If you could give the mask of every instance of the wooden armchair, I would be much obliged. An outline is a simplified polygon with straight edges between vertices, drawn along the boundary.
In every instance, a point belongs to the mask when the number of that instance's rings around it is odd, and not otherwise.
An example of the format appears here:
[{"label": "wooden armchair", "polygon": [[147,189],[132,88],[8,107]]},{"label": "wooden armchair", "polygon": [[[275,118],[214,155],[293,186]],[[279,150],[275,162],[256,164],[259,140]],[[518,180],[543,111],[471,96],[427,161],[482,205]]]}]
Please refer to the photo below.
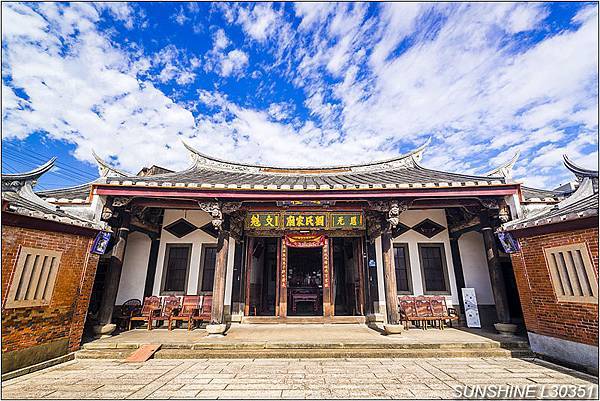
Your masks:
[{"label": "wooden armchair", "polygon": [[144,321],[148,322],[148,330],[151,330],[152,324],[152,319],[160,313],[161,307],[161,299],[157,296],[151,296],[145,298],[141,310],[136,314],[131,316],[129,320],[128,329],[131,330],[133,321]]},{"label": "wooden armchair", "polygon": [[119,306],[115,307],[113,314],[113,319],[117,324],[117,325],[120,330],[124,330],[128,327],[131,317],[140,313],[142,305],[141,301],[138,299],[129,299]]},{"label": "wooden armchair", "polygon": [[458,321],[459,317],[458,314],[454,308],[447,308],[446,298],[442,296],[434,296],[430,298],[432,311],[434,316],[439,318],[440,327],[443,331],[445,321],[448,321],[450,327],[452,327],[452,321]]},{"label": "wooden armchair", "polygon": [[409,322],[421,321],[417,315],[415,302],[415,298],[411,296],[399,296],[398,299],[399,303],[399,307],[400,317],[403,322],[404,320],[404,325],[405,329],[408,329]]},{"label": "wooden armchair", "polygon": [[194,323],[198,321],[210,322],[211,317],[212,303],[212,295],[206,295],[202,297],[200,313],[192,317],[192,320]]},{"label": "wooden armchair", "polygon": [[415,303],[416,313],[418,318],[422,323],[422,329],[427,330],[427,322],[435,322],[441,319],[438,317],[434,316],[430,300],[430,297],[422,296],[416,296],[415,299]]},{"label": "wooden armchair", "polygon": [[181,307],[181,302],[178,296],[170,295],[164,298],[163,305],[161,313],[157,316],[152,318],[152,321],[162,322],[169,321],[172,315],[177,313],[177,312]]},{"label": "wooden armchair", "polygon": [[187,325],[188,331],[192,329],[192,318],[198,314],[201,300],[201,296],[197,295],[184,295],[183,297],[182,306],[177,315],[173,314],[170,315],[168,325],[168,331],[172,330],[172,322],[175,321],[176,326],[178,321],[186,321]]}]

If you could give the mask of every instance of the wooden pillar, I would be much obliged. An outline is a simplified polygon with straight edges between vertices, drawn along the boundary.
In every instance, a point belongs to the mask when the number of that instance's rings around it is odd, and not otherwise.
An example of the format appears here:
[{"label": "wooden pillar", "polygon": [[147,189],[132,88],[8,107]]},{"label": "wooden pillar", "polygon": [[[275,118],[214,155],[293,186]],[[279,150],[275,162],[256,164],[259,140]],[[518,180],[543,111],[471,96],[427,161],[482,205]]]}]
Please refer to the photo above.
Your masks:
[{"label": "wooden pillar", "polygon": [[287,318],[287,246],[284,239],[282,237],[281,244],[281,250],[279,274],[279,317],[283,318]]},{"label": "wooden pillar", "polygon": [[335,300],[332,299],[332,293],[331,289],[332,283],[332,270],[330,260],[330,240],[326,237],[324,246],[322,248],[322,274],[323,292],[322,296],[323,300],[323,316],[328,317],[333,317],[334,313],[334,304]]},{"label": "wooden pillar", "polygon": [[152,295],[155,278],[157,262],[160,242],[160,237],[155,236],[151,236],[151,244],[148,264],[147,273],[145,281],[144,298]]},{"label": "wooden pillar", "polygon": [[384,279],[386,302],[386,306],[388,321],[387,323],[392,325],[399,324],[400,320],[399,313],[396,281],[394,260],[392,238],[391,230],[388,229],[383,232],[381,236],[382,244]]},{"label": "wooden pillar", "polygon": [[482,229],[481,230],[483,236],[487,261],[496,309],[498,319],[500,323],[510,323],[510,314],[504,276],[501,265],[498,259],[498,251],[494,235],[494,231],[490,223],[488,214],[484,211],[480,215]]},{"label": "wooden pillar", "polygon": [[459,243],[458,243],[460,236],[454,236],[450,235],[450,246],[455,278],[457,287],[460,311],[460,321],[464,322],[466,318],[465,313],[464,302],[461,289],[466,286],[465,282],[464,275],[461,258],[460,257]]},{"label": "wooden pillar", "polygon": [[216,261],[214,276],[213,291],[212,296],[211,325],[219,325],[224,323],[224,308],[225,288],[227,261],[228,257],[229,231],[224,229],[220,231],[218,239]]},{"label": "wooden pillar", "polygon": [[122,269],[122,265],[129,233],[130,215],[129,211],[125,211],[123,214],[121,225],[117,231],[115,244],[112,251],[108,268],[98,315],[98,319],[99,325],[106,325],[111,323],[113,311],[115,305]]},{"label": "wooden pillar", "polygon": [[245,278],[245,282],[243,286],[245,289],[244,298],[245,302],[244,307],[244,316],[250,316],[251,290],[251,279],[253,260],[253,256],[252,254],[254,246],[255,241],[254,237],[247,237],[246,254],[246,259],[245,263],[246,265]]}]

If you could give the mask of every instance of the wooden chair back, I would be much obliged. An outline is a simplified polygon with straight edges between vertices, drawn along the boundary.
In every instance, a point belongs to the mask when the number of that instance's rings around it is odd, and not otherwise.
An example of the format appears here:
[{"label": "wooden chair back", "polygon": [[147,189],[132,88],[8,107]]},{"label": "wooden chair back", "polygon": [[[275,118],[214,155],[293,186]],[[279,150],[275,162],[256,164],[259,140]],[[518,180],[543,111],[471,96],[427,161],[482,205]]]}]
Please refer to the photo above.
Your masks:
[{"label": "wooden chair back", "polygon": [[172,295],[165,297],[163,304],[163,308],[162,313],[163,316],[170,316],[172,313],[174,309],[178,309],[181,305],[179,297]]},{"label": "wooden chair back", "polygon": [[205,315],[209,315],[211,314],[212,306],[212,295],[204,295],[202,303],[201,314]]},{"label": "wooden chair back", "polygon": [[422,317],[432,317],[433,315],[431,308],[431,304],[429,298],[424,296],[419,296],[415,298],[415,305],[417,316]]},{"label": "wooden chair back", "polygon": [[193,315],[196,310],[198,310],[201,300],[201,296],[197,295],[184,295],[183,297],[182,306],[180,311],[178,315],[181,316],[189,316]]},{"label": "wooden chair back", "polygon": [[416,309],[415,301],[414,297],[410,296],[399,296],[398,298],[399,302],[399,306],[403,313],[408,317],[412,317],[417,316]]},{"label": "wooden chair back", "polygon": [[445,297],[441,296],[434,296],[430,297],[431,308],[433,316],[446,316],[447,314],[447,310],[445,301]]},{"label": "wooden chair back", "polygon": [[140,314],[143,316],[148,316],[155,310],[161,307],[161,301],[160,297],[156,296],[149,296],[144,299],[144,302]]}]

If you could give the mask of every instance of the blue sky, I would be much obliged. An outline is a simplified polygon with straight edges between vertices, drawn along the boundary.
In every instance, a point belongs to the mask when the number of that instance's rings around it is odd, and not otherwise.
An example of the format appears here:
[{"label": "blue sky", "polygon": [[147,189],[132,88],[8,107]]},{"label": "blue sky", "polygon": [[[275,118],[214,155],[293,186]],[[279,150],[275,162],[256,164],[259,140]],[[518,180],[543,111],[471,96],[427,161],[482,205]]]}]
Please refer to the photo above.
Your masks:
[{"label": "blue sky", "polygon": [[257,3],[2,3],[2,172],[26,171],[56,154],[59,166],[39,182],[44,189],[86,183],[98,175],[91,149],[116,167],[135,173],[144,166],[155,164],[174,169],[186,169],[190,158],[181,143],[181,138],[201,151],[224,159],[279,165],[327,165],[373,161],[404,153],[433,138],[422,162],[423,166],[455,172],[484,173],[521,152],[514,172],[515,178],[529,185],[551,188],[572,179],[561,164],[562,153],[583,165],[597,169],[598,124],[598,3],[561,3]]}]

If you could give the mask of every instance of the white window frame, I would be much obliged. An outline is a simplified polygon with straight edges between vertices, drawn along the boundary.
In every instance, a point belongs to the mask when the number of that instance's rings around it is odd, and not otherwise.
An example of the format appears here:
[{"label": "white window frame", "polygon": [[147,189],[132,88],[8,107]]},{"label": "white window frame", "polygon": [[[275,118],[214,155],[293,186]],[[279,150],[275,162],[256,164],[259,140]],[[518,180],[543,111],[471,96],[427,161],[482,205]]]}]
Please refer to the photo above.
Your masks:
[{"label": "white window frame", "polygon": [[[17,308],[43,306],[49,305],[52,299],[54,289],[60,266],[62,252],[52,251],[42,249],[27,247],[21,247],[9,289],[5,305],[6,308]],[[45,283],[42,288],[39,283]],[[39,293],[42,289],[41,298]],[[22,286],[27,283],[26,287]]]},{"label": "white window frame", "polygon": [[[598,304],[598,284],[592,260],[586,243],[578,243],[554,247],[544,248],[544,254],[547,266],[550,274],[554,292],[558,302],[590,303],[594,304]],[[568,282],[571,289],[569,292],[574,294],[573,285],[576,277],[580,289],[581,287],[582,278],[586,279],[592,294],[593,295],[573,295],[565,293],[562,283]],[[572,256],[574,251],[581,255],[581,260],[570,259],[572,257],[564,257],[570,252]],[[584,293],[582,288],[579,292]],[[582,277],[583,273],[587,277]]]}]

